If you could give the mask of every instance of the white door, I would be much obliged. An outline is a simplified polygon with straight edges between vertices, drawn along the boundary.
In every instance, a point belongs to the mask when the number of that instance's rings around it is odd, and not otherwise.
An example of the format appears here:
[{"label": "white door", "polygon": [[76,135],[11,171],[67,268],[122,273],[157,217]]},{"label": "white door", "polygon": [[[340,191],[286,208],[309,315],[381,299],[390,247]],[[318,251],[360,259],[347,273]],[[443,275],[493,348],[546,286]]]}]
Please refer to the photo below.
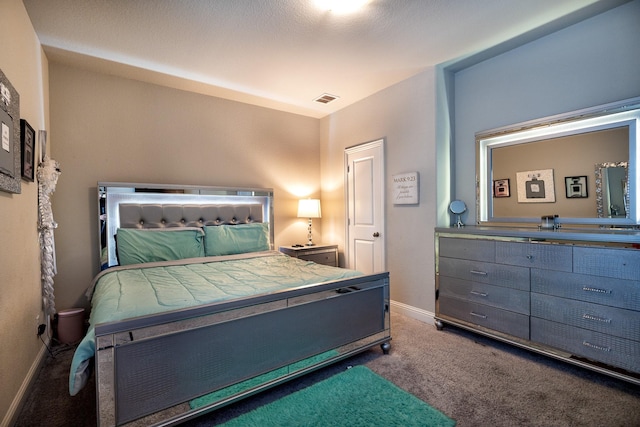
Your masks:
[{"label": "white door", "polygon": [[350,148],[345,150],[347,193],[347,267],[368,274],[385,271],[385,236],[384,199],[384,139],[375,141]]}]

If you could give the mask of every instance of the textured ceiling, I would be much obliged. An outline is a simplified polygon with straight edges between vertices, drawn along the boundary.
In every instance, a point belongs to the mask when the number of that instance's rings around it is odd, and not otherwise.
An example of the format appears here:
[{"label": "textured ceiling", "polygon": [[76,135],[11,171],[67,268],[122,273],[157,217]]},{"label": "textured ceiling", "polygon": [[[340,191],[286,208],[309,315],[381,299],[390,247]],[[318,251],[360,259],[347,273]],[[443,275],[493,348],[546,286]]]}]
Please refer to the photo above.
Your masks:
[{"label": "textured ceiling", "polygon": [[[25,7],[50,61],[67,63],[131,78],[315,117],[322,117],[418,73],[431,66],[479,52],[545,26],[551,30],[601,12],[625,2],[615,0],[372,0],[361,10],[348,16],[318,9],[313,0],[24,0]],[[338,100],[326,105],[312,101],[324,93],[340,96]]]}]

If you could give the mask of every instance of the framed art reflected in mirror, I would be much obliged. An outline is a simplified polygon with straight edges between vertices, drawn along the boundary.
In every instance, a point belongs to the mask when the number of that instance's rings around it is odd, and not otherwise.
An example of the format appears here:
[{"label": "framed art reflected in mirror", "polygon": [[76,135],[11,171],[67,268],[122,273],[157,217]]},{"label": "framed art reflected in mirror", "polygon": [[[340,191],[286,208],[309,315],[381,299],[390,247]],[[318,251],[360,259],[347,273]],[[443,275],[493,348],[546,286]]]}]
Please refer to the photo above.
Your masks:
[{"label": "framed art reflected in mirror", "polygon": [[565,177],[565,188],[566,198],[587,198],[588,196],[587,176],[571,176],[569,177]]},{"label": "framed art reflected in mirror", "polygon": [[508,179],[497,179],[499,180],[494,180],[494,197],[499,198],[506,197],[510,197],[510,180]]}]

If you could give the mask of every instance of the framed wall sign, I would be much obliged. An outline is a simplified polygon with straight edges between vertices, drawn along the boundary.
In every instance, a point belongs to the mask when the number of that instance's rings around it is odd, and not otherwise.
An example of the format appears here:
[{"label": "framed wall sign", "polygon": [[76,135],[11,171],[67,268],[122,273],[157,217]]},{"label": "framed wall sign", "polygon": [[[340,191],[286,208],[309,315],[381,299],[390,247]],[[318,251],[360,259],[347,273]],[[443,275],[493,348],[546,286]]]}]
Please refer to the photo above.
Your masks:
[{"label": "framed wall sign", "polygon": [[0,109],[0,133],[1,137],[0,158],[0,173],[12,178],[15,176],[14,163],[14,146],[13,148],[14,133],[13,118],[4,110]]},{"label": "framed wall sign", "polygon": [[0,69],[0,136],[1,140],[0,149],[0,191],[15,193],[21,193],[21,176],[20,178],[21,163],[19,99],[19,95],[2,71]]},{"label": "framed wall sign", "polygon": [[34,182],[35,144],[35,130],[30,126],[26,120],[21,119],[20,123],[21,133],[21,154],[22,178],[28,181]]},{"label": "framed wall sign", "polygon": [[419,204],[419,177],[418,172],[410,172],[401,174],[393,175],[393,203],[396,205]]}]

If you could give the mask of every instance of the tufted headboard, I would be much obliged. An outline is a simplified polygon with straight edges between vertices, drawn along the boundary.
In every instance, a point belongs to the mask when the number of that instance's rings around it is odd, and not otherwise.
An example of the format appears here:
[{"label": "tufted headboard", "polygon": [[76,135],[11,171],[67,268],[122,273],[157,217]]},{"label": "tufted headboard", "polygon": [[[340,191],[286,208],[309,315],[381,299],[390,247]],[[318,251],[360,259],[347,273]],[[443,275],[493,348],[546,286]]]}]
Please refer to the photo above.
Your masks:
[{"label": "tufted headboard", "polygon": [[100,245],[100,263],[101,269],[117,264],[115,233],[120,228],[156,228],[199,227],[215,225],[231,225],[251,223],[268,223],[271,249],[274,241],[273,218],[273,189],[258,189],[150,184],[98,182]]},{"label": "tufted headboard", "polygon": [[261,204],[255,204],[224,205],[218,204],[214,205],[206,204],[202,205],[188,204],[184,205],[162,204],[137,204],[125,203],[119,205],[120,228],[144,228],[197,227],[223,225],[232,225],[262,222],[263,209]]}]

